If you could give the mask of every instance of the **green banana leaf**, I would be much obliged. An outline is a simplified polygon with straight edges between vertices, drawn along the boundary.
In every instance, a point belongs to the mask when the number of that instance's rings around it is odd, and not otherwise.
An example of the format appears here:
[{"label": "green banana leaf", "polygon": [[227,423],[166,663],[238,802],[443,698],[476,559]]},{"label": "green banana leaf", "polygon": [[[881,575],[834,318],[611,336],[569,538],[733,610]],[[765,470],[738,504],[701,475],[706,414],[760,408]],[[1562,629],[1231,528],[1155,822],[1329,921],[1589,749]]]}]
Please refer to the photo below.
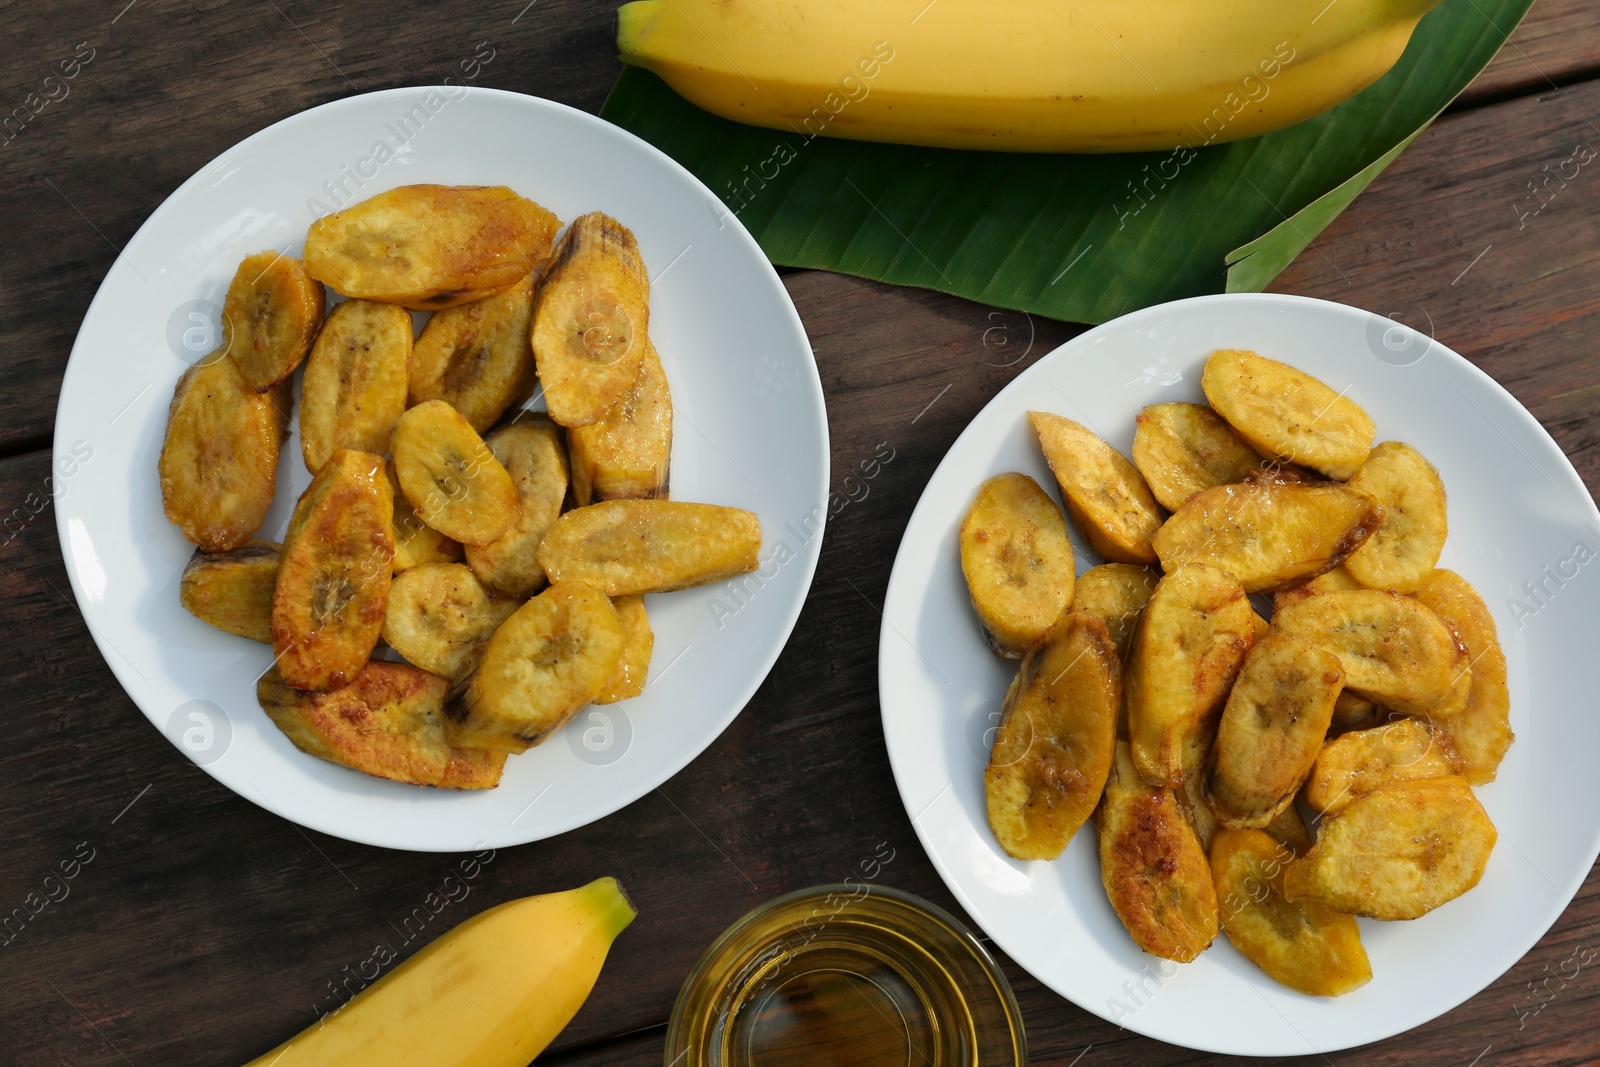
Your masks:
[{"label": "green banana leaf", "polygon": [[1446,0],[1423,19],[1397,66],[1367,90],[1316,118],[1267,136],[1175,154],[1055,155],[977,152],[864,143],[778,132],[723,120],[690,104],[647,71],[626,67],[601,111],[602,116],[652,142],[700,177],[752,232],[773,262],[940,290],[984,303],[1093,324],[1162,301],[1219,291],[1260,291],[1483,70],[1529,8],[1533,0]]}]

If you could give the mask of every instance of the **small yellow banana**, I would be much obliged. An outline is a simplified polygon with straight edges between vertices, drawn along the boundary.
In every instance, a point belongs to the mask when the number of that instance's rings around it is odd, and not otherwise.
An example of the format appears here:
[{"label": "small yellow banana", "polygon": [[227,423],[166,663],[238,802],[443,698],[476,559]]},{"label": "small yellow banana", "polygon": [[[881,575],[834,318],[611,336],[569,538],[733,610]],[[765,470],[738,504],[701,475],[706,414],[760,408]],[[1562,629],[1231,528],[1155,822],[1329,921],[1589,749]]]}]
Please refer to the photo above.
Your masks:
[{"label": "small yellow banana", "polygon": [[246,1067],[524,1067],[554,1039],[588,997],[613,940],[637,914],[614,878],[602,878],[577,889],[511,901],[473,917],[426,946],[336,1012]]},{"label": "small yellow banana", "polygon": [[688,100],[727,119],[805,134],[943,147],[1045,152],[1115,152],[1191,148],[1254,136],[1302,121],[1349,98],[1384,74],[1401,55],[1419,19],[1441,0],[635,0],[619,10],[618,43],[622,61],[652,70]]}]

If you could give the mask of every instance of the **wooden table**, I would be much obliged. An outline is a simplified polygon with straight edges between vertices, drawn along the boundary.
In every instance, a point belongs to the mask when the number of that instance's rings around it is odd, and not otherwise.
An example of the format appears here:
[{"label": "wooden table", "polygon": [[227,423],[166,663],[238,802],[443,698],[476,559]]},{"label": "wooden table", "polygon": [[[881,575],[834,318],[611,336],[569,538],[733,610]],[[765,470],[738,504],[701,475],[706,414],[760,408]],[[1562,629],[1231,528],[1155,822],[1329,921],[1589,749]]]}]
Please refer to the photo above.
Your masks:
[{"label": "wooden table", "polygon": [[[60,861],[91,854],[64,899],[48,904],[0,954],[0,1061],[21,1065],[222,1065],[244,1062],[310,1023],[330,981],[398,938],[395,925],[439,886],[457,858],[371,849],[300,829],[224,789],[161,738],[113,680],[70,599],[46,484],[56,392],[79,321],[119,248],[182,180],[240,138],[300,110],[361,91],[436,82],[486,42],[493,55],[477,82],[597,109],[615,77],[611,3],[545,0],[468,5],[365,1],[338,7],[295,0],[250,3],[68,0],[0,11],[1,112],[21,104],[63,58],[93,54],[69,88],[0,151],[6,209],[0,216],[0,510],[15,519],[0,538],[0,672],[10,685],[0,756],[0,912],[21,905]],[[897,457],[830,526],[813,588],[787,651],[743,714],[701,758],[656,792],[601,822],[543,843],[499,851],[442,916],[452,924],[498,901],[617,874],[642,911],[617,945],[594,996],[542,1062],[658,1065],[667,1015],[684,974],[713,937],[748,908],[789,890],[845,878],[882,849],[894,850],[882,880],[956,910],[916,839],[890,778],[875,699],[878,613],[899,535],[927,478],[959,432],[997,389],[1080,328],[822,272],[785,276],[815,348],[828,403],[836,478],[887,441]],[[1353,303],[1429,330],[1502,382],[1546,425],[1594,490],[1600,469],[1600,173],[1590,170],[1534,202],[1529,187],[1582,143],[1600,146],[1600,11],[1591,0],[1544,0],[1481,80],[1288,270],[1274,288]],[[1600,881],[1596,875],[1528,957],[1456,1012],[1384,1044],[1316,1059],[1338,1064],[1578,1064],[1600,1060],[1600,975],[1589,961],[1600,944]],[[1130,1035],[1056,996],[1009,964],[1037,1064],[1178,1064],[1216,1059]]]}]

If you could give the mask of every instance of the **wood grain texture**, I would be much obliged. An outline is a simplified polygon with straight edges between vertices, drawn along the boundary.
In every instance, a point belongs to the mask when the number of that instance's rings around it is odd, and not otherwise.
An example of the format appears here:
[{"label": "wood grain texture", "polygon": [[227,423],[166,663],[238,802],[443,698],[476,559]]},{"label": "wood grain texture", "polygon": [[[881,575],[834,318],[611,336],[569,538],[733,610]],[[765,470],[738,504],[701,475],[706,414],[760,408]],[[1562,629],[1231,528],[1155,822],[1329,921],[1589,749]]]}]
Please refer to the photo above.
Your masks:
[{"label": "wood grain texture", "polygon": [[1600,74],[1600,7],[1588,0],[1537,0],[1524,20],[1495,59],[1458,100],[1456,108],[1467,107],[1515,93],[1538,93]]}]

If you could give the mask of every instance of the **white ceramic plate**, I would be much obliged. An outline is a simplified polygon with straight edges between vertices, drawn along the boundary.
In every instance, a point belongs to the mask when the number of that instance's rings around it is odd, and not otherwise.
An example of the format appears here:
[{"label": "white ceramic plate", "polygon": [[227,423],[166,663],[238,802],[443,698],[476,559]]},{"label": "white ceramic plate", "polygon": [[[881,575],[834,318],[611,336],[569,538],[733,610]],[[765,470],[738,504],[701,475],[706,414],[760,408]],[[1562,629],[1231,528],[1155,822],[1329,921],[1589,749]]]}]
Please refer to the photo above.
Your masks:
[{"label": "white ceramic plate", "polygon": [[[967,912],[1019,965],[1074,1003],[1131,1030],[1175,1044],[1222,1053],[1271,1056],[1326,1052],[1379,1040],[1426,1022],[1465,1001],[1512,966],[1555,921],[1582,883],[1600,850],[1600,718],[1591,713],[1600,672],[1592,644],[1600,628],[1600,516],[1579,477],[1544,430],[1508,393],[1457,354],[1389,320],[1343,305],[1286,296],[1236,295],[1175,302],[1126,316],[1071,340],[1018,377],[974,419],[935,472],[910,521],[889,584],[880,649],[881,702],[888,749],[903,800],[928,853]],[[1494,783],[1477,791],[1501,834],[1481,884],[1465,896],[1409,924],[1360,921],[1375,977],[1365,987],[1338,999],[1311,998],[1276,985],[1221,938],[1196,961],[1183,967],[1140,952],[1122,928],[1101,888],[1094,832],[1086,827],[1055,862],[1015,862],[996,844],[986,822],[981,776],[1001,697],[1017,667],[988,652],[972,613],[959,567],[957,527],[983,479],[1018,470],[1058,493],[1025,418],[1029,408],[1054,411],[1088,425],[1128,454],[1137,411],[1152,402],[1203,401],[1198,378],[1208,353],[1237,346],[1283,359],[1348,392],[1377,422],[1378,438],[1407,440],[1438,466],[1449,494],[1450,532],[1441,565],[1457,570],[1478,588],[1494,612],[1508,661],[1515,741]],[[1075,535],[1080,571],[1099,561]],[[1529,582],[1546,586],[1536,599],[1526,591]]]},{"label": "white ceramic plate", "polygon": [[[775,272],[750,236],[706,187],[655,148],[600,119],[557,104],[509,92],[461,88],[399,89],[345,99],[299,114],[246,139],[188,180],[147,221],[114,264],[85,318],[66,372],[55,431],[57,521],[71,583],[93,636],[124,688],[164,734],[238,794],[297,822],[347,839],[394,848],[445,851],[530,842],[586,824],[634,801],[676,773],[713,741],[757,690],[795,625],[818,558],[828,479],[828,436],[820,382],[802,325]],[[314,216],[401,184],[507,184],[568,220],[591,209],[607,211],[634,229],[653,282],[651,332],[670,379],[676,411],[671,473],[673,497],[755,510],[766,533],[762,570],[739,581],[649,598],[656,639],[650,685],[639,699],[589,710],[544,745],[509,760],[501,787],[481,794],[431,790],[372,779],[298,753],[259,711],[253,684],[272,659],[268,648],[212,630],[180,608],[177,582],[192,549],[163,516],[156,469],[170,397],[181,371],[213,347],[220,303],[240,258],[269,247],[297,255]],[[283,449],[277,498],[259,536],[281,537],[292,502],[309,481],[294,437]],[[784,523],[815,532],[802,542]]]}]

